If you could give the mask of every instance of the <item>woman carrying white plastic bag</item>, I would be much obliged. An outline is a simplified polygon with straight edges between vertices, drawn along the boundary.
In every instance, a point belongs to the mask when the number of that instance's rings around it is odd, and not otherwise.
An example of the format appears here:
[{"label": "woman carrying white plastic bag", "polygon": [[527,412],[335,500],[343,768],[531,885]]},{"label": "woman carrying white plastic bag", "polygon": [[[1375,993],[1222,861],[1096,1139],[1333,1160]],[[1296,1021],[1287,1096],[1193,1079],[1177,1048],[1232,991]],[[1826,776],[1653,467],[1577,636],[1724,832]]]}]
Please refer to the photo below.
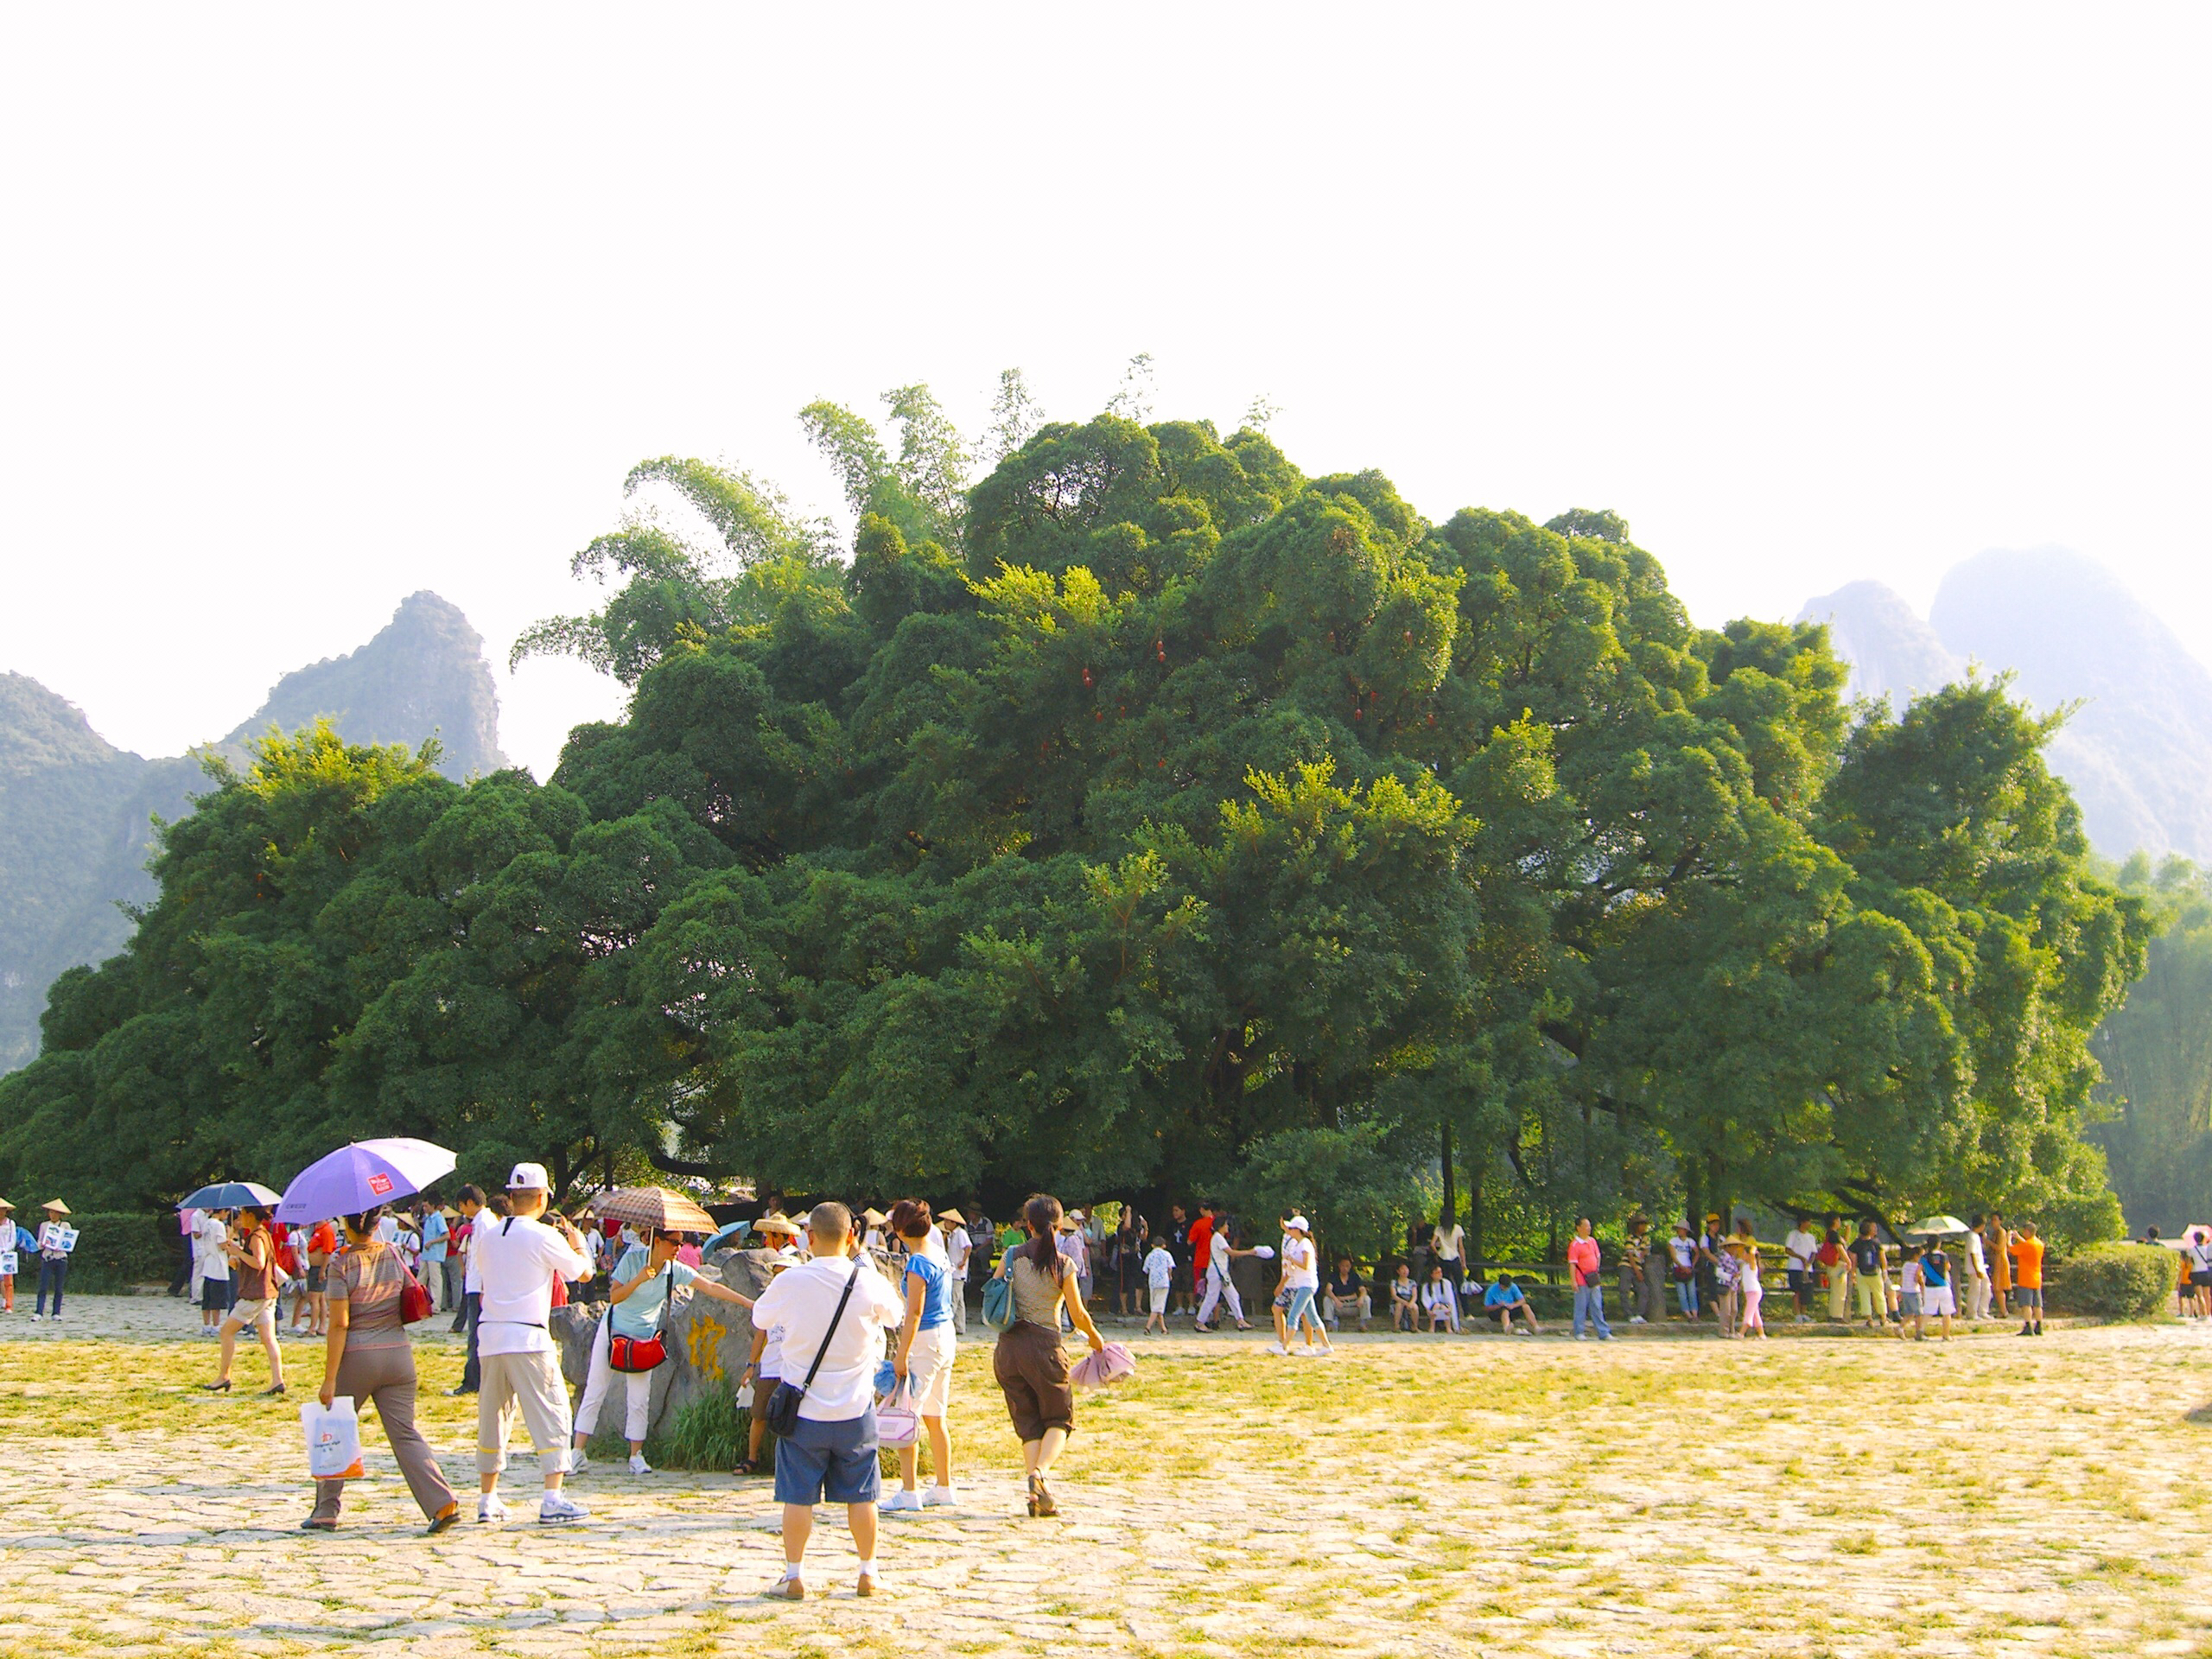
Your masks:
[{"label": "woman carrying white plastic bag", "polygon": [[906,1313],[896,1341],[894,1370],[901,1383],[893,1390],[893,1403],[904,1403],[918,1415],[930,1443],[936,1483],[925,1497],[918,1491],[918,1435],[903,1443],[894,1442],[885,1430],[885,1415],[878,1414],[879,1443],[897,1445],[903,1485],[882,1507],[896,1511],[957,1504],[950,1439],[945,1425],[957,1344],[950,1300],[956,1294],[946,1262],[930,1248],[935,1225],[928,1204],[917,1199],[901,1199],[890,1211],[889,1226],[909,1249],[901,1282]]},{"label": "woman carrying white plastic bag", "polygon": [[[453,1526],[460,1516],[459,1503],[414,1421],[417,1382],[413,1354],[404,1319],[410,1286],[415,1298],[426,1300],[391,1246],[376,1237],[382,1207],[343,1218],[348,1248],[331,1263],[325,1282],[328,1324],[325,1373],[318,1399],[324,1408],[334,1408],[341,1397],[354,1409],[364,1396],[374,1402],[388,1442],[411,1494],[429,1522],[428,1532],[434,1535]],[[337,1527],[345,1480],[362,1473],[357,1456],[346,1474],[317,1477],[315,1506],[302,1529],[328,1532]]]},{"label": "woman carrying white plastic bag", "polygon": [[301,1407],[301,1417],[306,1440],[311,1477],[319,1481],[360,1478],[365,1473],[361,1463],[358,1418],[353,1398],[340,1395],[327,1407],[315,1400]]}]

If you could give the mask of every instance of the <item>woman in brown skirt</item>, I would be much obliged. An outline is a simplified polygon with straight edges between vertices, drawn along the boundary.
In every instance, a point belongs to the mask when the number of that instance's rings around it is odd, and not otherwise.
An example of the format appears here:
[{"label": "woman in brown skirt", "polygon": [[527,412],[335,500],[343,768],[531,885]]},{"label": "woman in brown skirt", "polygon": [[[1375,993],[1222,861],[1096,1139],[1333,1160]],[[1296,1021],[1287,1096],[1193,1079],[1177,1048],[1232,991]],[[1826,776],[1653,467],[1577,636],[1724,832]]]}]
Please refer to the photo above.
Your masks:
[{"label": "woman in brown skirt", "polygon": [[[451,1527],[460,1516],[460,1504],[414,1421],[417,1382],[412,1347],[400,1314],[404,1269],[395,1249],[375,1236],[384,1209],[343,1218],[347,1249],[329,1262],[325,1281],[327,1320],[326,1371],[319,1398],[327,1409],[340,1394],[355,1402],[372,1401],[405,1481],[435,1535]],[[302,1525],[304,1530],[334,1530],[340,1513],[344,1479],[318,1479],[315,1510]]]},{"label": "woman in brown skirt", "polygon": [[1058,1322],[1062,1307],[1095,1353],[1105,1344],[1083,1301],[1073,1265],[1058,1249],[1056,1238],[1063,1208],[1054,1198],[1039,1194],[1027,1201],[1022,1217],[1028,1241],[1008,1253],[1004,1270],[1011,1285],[1014,1321],[1001,1332],[995,1349],[994,1370],[1022,1446],[1027,1478],[1027,1513],[1048,1516],[1057,1510],[1046,1477],[1074,1424],[1073,1386]]}]

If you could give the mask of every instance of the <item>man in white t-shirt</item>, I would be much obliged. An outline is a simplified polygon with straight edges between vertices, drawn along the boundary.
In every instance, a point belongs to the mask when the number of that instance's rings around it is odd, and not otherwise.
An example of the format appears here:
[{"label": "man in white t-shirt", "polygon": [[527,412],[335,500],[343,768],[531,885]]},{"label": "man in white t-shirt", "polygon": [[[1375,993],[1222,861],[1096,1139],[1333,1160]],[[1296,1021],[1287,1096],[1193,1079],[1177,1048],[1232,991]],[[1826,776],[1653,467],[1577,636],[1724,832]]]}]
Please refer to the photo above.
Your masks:
[{"label": "man in white t-shirt", "polygon": [[1148,1334],[1156,1324],[1162,1336],[1167,1335],[1166,1314],[1172,1299],[1175,1262],[1173,1253],[1166,1248],[1165,1235],[1156,1236],[1142,1264],[1149,1292],[1147,1316],[1142,1333]]},{"label": "man in white t-shirt", "polygon": [[592,1268],[581,1236],[563,1215],[552,1211],[550,1226],[539,1218],[548,1214],[549,1181],[543,1166],[527,1162],[513,1167],[508,1187],[509,1216],[496,1220],[481,1214],[472,1234],[471,1268],[479,1287],[478,1350],[480,1369],[478,1430],[479,1522],[502,1521],[506,1512],[497,1495],[498,1477],[505,1466],[508,1407],[518,1406],[544,1476],[539,1521],[549,1523],[582,1520],[588,1512],[561,1493],[562,1480],[570,1465],[571,1407],[549,1325],[554,1280],[588,1279]]},{"label": "man in white t-shirt", "polygon": [[195,1232],[203,1329],[211,1334],[216,1332],[231,1306],[232,1275],[225,1248],[230,1235],[227,1212],[210,1210],[200,1216]]},{"label": "man in white t-shirt", "polygon": [[967,1331],[967,1301],[966,1287],[974,1244],[961,1211],[952,1208],[938,1212],[936,1218],[941,1229],[950,1274],[948,1288],[956,1336],[964,1337]]},{"label": "man in white t-shirt", "polygon": [[1784,1238],[1786,1281],[1794,1298],[1796,1323],[1811,1323],[1808,1310],[1814,1283],[1814,1260],[1821,1247],[1821,1241],[1811,1230],[1811,1217],[1799,1216],[1795,1227]]},{"label": "man in white t-shirt", "polygon": [[1967,1300],[1966,1312],[1967,1319],[1978,1322],[1987,1319],[1992,1298],[1991,1282],[1985,1246],[1980,1230],[1980,1217],[1976,1219],[1966,1236]]},{"label": "man in white t-shirt", "polygon": [[781,1330],[780,1361],[785,1385],[804,1389],[795,1433],[776,1444],[775,1493],[783,1508],[782,1531],[786,1560],[785,1573],[770,1595],[803,1600],[802,1567],[817,1503],[843,1503],[860,1561],[857,1593],[873,1596],[880,1471],[873,1379],[884,1354],[883,1333],[902,1323],[906,1305],[860,1248],[847,1206],[832,1202],[817,1205],[807,1218],[812,1259],[779,1273],[761,1294],[751,1315],[756,1329]]}]

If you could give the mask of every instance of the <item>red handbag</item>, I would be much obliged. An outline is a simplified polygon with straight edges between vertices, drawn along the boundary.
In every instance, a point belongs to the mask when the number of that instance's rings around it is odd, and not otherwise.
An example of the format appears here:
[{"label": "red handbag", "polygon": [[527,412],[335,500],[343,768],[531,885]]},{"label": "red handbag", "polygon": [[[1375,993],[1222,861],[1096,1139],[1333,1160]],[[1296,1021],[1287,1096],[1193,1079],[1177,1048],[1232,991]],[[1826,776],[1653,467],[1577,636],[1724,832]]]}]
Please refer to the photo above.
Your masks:
[{"label": "red handbag", "polygon": [[649,1371],[664,1363],[667,1357],[664,1338],[658,1333],[649,1338],[634,1338],[620,1336],[610,1337],[608,1362],[611,1370],[619,1373],[632,1374]]},{"label": "red handbag", "polygon": [[431,1295],[402,1262],[398,1264],[402,1281],[400,1294],[400,1319],[403,1325],[410,1325],[431,1317],[435,1310]]},{"label": "red handbag", "polygon": [[[658,1331],[652,1338],[634,1338],[609,1333],[608,1365],[613,1372],[630,1374],[647,1372],[664,1363],[668,1357],[663,1334]],[[668,1294],[673,1294],[673,1262],[667,1271]],[[611,1319],[613,1313],[611,1306],[607,1317]]]}]

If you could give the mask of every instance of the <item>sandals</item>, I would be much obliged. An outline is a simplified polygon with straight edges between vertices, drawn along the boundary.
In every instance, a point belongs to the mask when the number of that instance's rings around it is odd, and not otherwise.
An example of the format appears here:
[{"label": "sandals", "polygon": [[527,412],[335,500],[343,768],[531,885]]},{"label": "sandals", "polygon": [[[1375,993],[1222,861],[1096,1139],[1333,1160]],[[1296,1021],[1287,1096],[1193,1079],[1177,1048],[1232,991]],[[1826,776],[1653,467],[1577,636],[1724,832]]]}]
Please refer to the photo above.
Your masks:
[{"label": "sandals", "polygon": [[1049,1516],[1057,1513],[1057,1506],[1046,1478],[1041,1474],[1030,1478],[1033,1496],[1031,1514],[1039,1516]]},{"label": "sandals", "polygon": [[1033,1517],[1039,1514],[1039,1480],[1036,1474],[1031,1472],[1027,1478],[1027,1497],[1026,1504],[1027,1513]]},{"label": "sandals", "polygon": [[732,1471],[734,1475],[747,1477],[758,1475],[760,1471],[758,1461],[749,1457],[737,1463],[734,1467]]},{"label": "sandals", "polygon": [[431,1519],[426,1528],[423,1536],[436,1536],[454,1527],[461,1518],[461,1506],[456,1501]]}]

